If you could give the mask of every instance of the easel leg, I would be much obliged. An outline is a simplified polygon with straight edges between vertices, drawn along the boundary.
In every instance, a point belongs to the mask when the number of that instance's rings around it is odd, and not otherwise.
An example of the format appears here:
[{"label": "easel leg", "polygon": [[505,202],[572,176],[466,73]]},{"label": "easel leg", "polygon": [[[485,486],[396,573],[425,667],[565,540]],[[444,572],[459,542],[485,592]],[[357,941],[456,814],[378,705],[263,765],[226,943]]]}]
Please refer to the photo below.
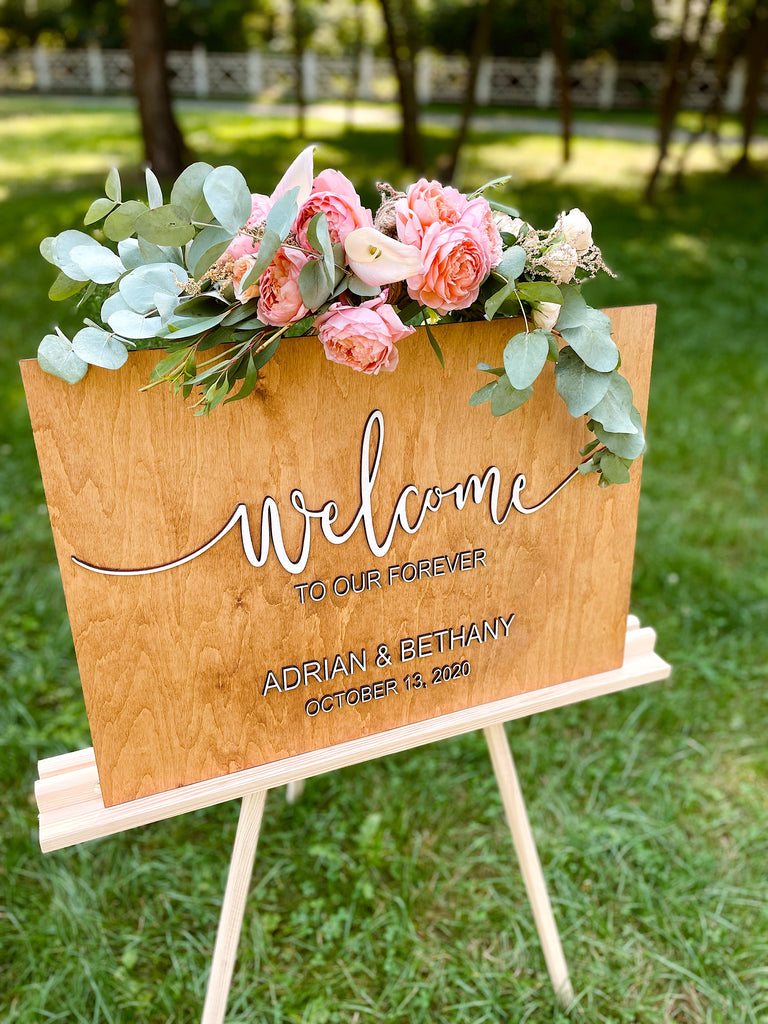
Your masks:
[{"label": "easel leg", "polygon": [[574,997],[562,948],[521,789],[503,723],[487,727],[484,731],[498,785],[543,951],[549,974],[556,994],[564,1006],[570,1005]]},{"label": "easel leg", "polygon": [[266,799],[267,790],[260,790],[243,797],[214,950],[201,1024],[223,1024],[242,925],[243,918]]}]

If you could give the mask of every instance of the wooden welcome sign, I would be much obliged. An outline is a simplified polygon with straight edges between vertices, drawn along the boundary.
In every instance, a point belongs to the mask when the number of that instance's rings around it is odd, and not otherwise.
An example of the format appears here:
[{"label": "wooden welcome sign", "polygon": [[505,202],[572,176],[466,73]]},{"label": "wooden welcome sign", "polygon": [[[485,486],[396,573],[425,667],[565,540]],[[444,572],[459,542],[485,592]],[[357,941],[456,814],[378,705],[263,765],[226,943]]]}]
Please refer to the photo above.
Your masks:
[{"label": "wooden welcome sign", "polygon": [[[371,378],[328,362],[315,338],[285,340],[253,396],[198,418],[167,388],[141,392],[157,355],[137,352],[119,373],[95,369],[74,388],[47,375],[30,359],[22,367],[105,804],[119,803],[618,667],[622,663],[639,491],[639,464],[629,485],[604,489],[576,472],[579,449],[590,439],[583,421],[572,420],[556,393],[550,363],[532,400],[513,414],[495,420],[487,407],[468,407],[481,360],[495,366],[511,329],[506,321],[435,328],[447,365],[441,370],[422,331],[401,344],[398,371]],[[653,306],[609,311],[638,409],[645,414],[654,324]]]}]

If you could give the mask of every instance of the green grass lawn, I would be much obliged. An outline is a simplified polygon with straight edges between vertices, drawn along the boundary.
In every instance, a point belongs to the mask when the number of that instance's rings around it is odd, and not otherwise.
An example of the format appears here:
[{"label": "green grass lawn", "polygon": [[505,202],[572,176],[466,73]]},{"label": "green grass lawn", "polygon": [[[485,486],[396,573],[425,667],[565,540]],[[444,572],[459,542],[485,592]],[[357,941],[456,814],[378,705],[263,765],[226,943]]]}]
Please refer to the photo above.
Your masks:
[{"label": "green grass lawn", "polygon": [[[509,200],[542,227],[562,209],[578,204],[590,214],[606,258],[620,278],[594,283],[588,296],[593,304],[659,303],[659,313],[632,610],[659,631],[657,650],[675,666],[672,680],[538,716],[508,727],[578,998],[569,1016],[557,1011],[481,735],[471,735],[310,781],[303,801],[291,808],[277,792],[270,797],[227,1020],[244,1024],[487,1024],[572,1021],[581,1024],[755,1024],[768,1020],[768,701],[766,694],[768,583],[768,361],[764,331],[768,313],[768,195],[765,178],[727,180],[708,150],[694,155],[684,192],[663,194],[655,210],[642,205],[638,190],[654,152],[642,144],[578,141],[572,168],[560,169],[556,138],[476,136],[463,164],[464,187],[512,170]],[[0,1019],[6,1024],[134,1022],[156,1024],[198,1021],[237,813],[234,803],[43,857],[38,849],[32,791],[38,758],[90,743],[44,499],[17,367],[62,313],[45,299],[53,275],[36,250],[42,237],[80,224],[112,161],[136,186],[140,179],[136,119],[126,104],[77,108],[62,102],[0,99],[0,474],[0,776],[6,796],[0,863]],[[195,107],[183,113],[186,136],[200,158],[240,165],[255,190],[268,192],[298,148],[290,121],[256,122],[241,113]],[[372,196],[375,179],[402,182],[392,134],[309,122],[319,166],[339,166]],[[428,138],[431,160],[448,145],[445,133]]]}]

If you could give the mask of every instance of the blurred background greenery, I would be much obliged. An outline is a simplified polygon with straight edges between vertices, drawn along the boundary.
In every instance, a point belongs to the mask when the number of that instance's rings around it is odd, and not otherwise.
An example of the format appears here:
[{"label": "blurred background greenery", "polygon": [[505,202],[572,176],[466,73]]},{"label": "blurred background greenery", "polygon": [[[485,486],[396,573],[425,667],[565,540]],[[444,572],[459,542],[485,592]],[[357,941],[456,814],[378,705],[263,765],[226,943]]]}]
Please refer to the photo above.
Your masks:
[{"label": "blurred background greenery", "polygon": [[[699,140],[687,155],[684,176],[663,173],[646,193],[661,150],[663,114],[581,111],[573,126],[569,160],[563,161],[562,119],[506,109],[475,120],[461,149],[454,180],[466,190],[497,174],[512,173],[507,200],[541,226],[575,204],[588,212],[607,261],[620,276],[590,285],[591,304],[658,303],[659,313],[631,610],[658,630],[657,650],[675,666],[671,681],[531,718],[508,727],[577,994],[568,1016],[554,1002],[481,736],[471,735],[313,780],[297,806],[271,795],[227,1020],[310,1024],[563,1021],[639,1024],[758,1024],[768,1019],[768,908],[766,904],[768,546],[766,528],[768,362],[761,330],[768,314],[768,215],[764,130],[759,104],[749,129],[750,110],[714,111],[721,143]],[[65,314],[46,300],[53,273],[37,252],[41,237],[77,226],[112,164],[138,196],[145,143],[136,104],[127,97],[72,99],[10,89],[0,100],[0,475],[0,774],[7,797],[0,840],[0,1018],[5,1022],[184,1022],[198,1020],[238,808],[227,805],[43,857],[38,851],[33,786],[38,758],[88,745],[89,737],[48,519],[17,364]],[[269,192],[299,147],[297,110],[176,100],[172,110],[187,156],[240,167],[254,191]],[[373,203],[376,179],[405,183],[399,107],[363,105],[360,119],[307,103],[302,133],[318,145],[316,165],[342,169]],[[649,26],[635,41],[674,64],[706,7],[708,24],[695,40],[697,59],[715,60],[724,23],[746,64],[764,4],[671,4],[666,38]],[[0,4],[8,47],[34,42],[44,13],[121,33],[120,4],[46,4]],[[231,42],[249,23],[258,39],[271,39],[257,19],[266,6],[180,2],[165,12],[191,35],[171,41],[178,47],[220,30]],[[423,167],[436,174],[456,143],[459,109],[420,109]],[[576,3],[565,3],[563,37],[576,57],[595,35]],[[702,120],[663,88],[677,133]],[[670,130],[663,170],[674,169],[685,145]],[[524,31],[508,29],[509,52],[522,53]],[[56,38],[81,45],[87,38],[67,29]],[[322,30],[325,8],[304,0]],[[648,9],[639,3],[613,6],[639,15]]]}]

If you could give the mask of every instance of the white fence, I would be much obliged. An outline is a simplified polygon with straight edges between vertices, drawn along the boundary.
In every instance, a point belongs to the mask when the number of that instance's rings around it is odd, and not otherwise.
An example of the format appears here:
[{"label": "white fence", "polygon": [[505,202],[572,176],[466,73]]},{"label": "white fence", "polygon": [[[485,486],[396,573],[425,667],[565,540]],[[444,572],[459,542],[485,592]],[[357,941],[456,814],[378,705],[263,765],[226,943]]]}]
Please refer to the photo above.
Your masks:
[{"label": "white fence", "polygon": [[[258,52],[238,53],[209,53],[201,46],[190,52],[173,52],[167,57],[175,95],[205,98],[256,99],[269,102],[289,101],[295,94],[295,67],[292,57]],[[127,51],[103,50],[95,47],[84,50],[51,50],[41,47],[0,55],[0,91],[69,94],[125,94],[131,92],[131,59]],[[570,71],[572,103],[576,107],[598,109],[645,109],[655,107],[663,80],[663,65],[650,62],[617,63],[609,59],[596,59],[573,63]],[[396,100],[396,83],[390,62],[365,51],[359,59],[323,57],[308,51],[304,56],[304,84],[306,100]],[[553,56],[547,52],[537,59],[486,58],[481,67],[476,90],[478,106],[504,105],[551,108],[557,105],[559,78]],[[462,101],[467,73],[466,57],[448,56],[423,52],[419,58],[417,77],[420,103]],[[707,108],[715,89],[715,76],[712,67],[702,64],[696,67],[683,104],[689,109]],[[727,111],[739,111],[743,95],[745,72],[743,64],[737,64],[730,78],[725,103]],[[762,108],[768,108],[768,94],[764,94]]]}]

